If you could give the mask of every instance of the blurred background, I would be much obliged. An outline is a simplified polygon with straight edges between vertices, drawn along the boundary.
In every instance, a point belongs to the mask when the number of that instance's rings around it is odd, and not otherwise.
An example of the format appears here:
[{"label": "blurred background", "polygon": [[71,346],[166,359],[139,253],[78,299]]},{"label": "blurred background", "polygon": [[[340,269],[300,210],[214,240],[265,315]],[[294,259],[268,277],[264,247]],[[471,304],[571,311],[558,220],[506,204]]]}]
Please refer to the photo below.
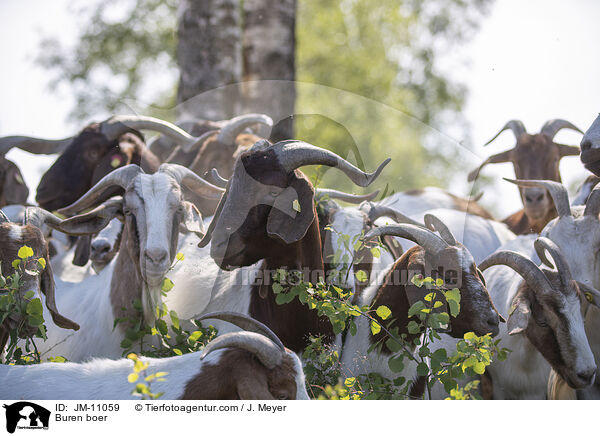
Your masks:
[{"label": "blurred background", "polygon": [[[277,120],[293,113],[306,115],[280,127],[295,137],[331,149],[369,170],[389,155],[393,160],[381,177],[380,185],[395,191],[434,185],[464,196],[472,192],[484,192],[481,203],[502,218],[521,207],[517,189],[500,178],[514,176],[511,163],[487,166],[475,187],[467,183],[467,174],[489,155],[514,147],[514,136],[508,131],[490,146],[482,147],[510,118],[522,119],[529,132],[536,133],[547,119],[564,117],[585,131],[599,112],[600,91],[598,54],[600,3],[593,0],[560,1],[556,0],[380,0],[277,0],[90,0],[83,5],[65,0],[25,0],[18,2],[0,2],[0,52],[4,61],[0,72],[0,136],[15,134],[55,138],[74,135],[90,121],[100,121],[113,114],[140,113],[177,121],[199,118],[218,120],[249,112],[266,112]],[[40,176],[56,157],[31,155],[14,149],[6,156],[20,166],[33,197]],[[577,157],[566,157],[561,164],[562,181],[572,190],[587,176]],[[325,186],[356,190],[332,172],[321,178],[317,169],[311,172]],[[554,140],[578,146],[582,135],[563,129]]]}]

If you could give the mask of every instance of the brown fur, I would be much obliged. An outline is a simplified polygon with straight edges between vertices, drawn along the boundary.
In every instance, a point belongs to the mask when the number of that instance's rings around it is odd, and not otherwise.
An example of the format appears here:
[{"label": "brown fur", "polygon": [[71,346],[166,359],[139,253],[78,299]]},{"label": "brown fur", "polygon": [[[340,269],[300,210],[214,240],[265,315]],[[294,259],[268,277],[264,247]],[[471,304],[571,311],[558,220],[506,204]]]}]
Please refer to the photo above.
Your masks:
[{"label": "brown fur", "polygon": [[262,400],[295,399],[297,388],[295,378],[295,371],[293,359],[285,354],[281,365],[271,369],[266,368],[255,356],[246,350],[236,349],[227,349],[222,355],[217,363],[203,366],[200,372],[187,381],[181,400]]},{"label": "brown fur", "polygon": [[8,160],[3,156],[0,156],[0,208],[13,204],[26,204],[29,194],[29,190],[25,183],[22,175],[18,167],[12,162]]},{"label": "brown fur", "polygon": [[546,224],[557,216],[556,209],[553,207],[543,219],[534,221],[527,216],[524,209],[519,210],[503,220],[502,223],[506,224],[511,231],[517,235],[534,234],[540,234]]}]

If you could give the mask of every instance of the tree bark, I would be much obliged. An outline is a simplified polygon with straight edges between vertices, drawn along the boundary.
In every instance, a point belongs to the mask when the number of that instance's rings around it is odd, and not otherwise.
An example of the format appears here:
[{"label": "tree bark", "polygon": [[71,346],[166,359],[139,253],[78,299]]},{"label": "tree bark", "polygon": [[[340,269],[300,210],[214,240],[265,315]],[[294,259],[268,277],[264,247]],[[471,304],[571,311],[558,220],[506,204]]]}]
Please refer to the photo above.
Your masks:
[{"label": "tree bark", "polygon": [[276,126],[280,131],[277,136],[289,138],[293,137],[292,118],[285,119],[294,113],[295,95],[295,24],[296,0],[243,0],[244,11],[243,56],[243,81],[242,85],[243,101],[243,111],[247,113],[252,112],[264,113],[270,115],[276,123],[285,120]]},{"label": "tree bark", "polygon": [[238,114],[240,107],[239,97],[237,88],[242,76],[240,5],[239,0],[180,0],[178,7],[178,45],[177,60],[181,71],[177,99],[179,105],[177,117],[179,121],[200,119],[217,120],[230,118]]}]

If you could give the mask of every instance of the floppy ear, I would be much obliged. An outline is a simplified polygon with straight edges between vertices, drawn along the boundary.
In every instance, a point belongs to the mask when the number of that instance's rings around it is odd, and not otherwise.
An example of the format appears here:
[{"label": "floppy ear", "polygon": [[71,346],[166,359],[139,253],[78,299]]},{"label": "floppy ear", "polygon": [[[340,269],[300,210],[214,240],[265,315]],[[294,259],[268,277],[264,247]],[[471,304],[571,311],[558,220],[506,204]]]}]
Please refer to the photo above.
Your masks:
[{"label": "floppy ear", "polygon": [[85,266],[89,260],[91,252],[91,243],[92,235],[79,236],[75,245],[74,256],[72,262],[73,265],[80,266]]},{"label": "floppy ear", "polygon": [[579,288],[588,302],[597,307],[600,307],[600,292],[597,290],[582,283],[576,282]]},{"label": "floppy ear", "polygon": [[191,203],[187,201],[183,201],[183,205],[184,211],[183,215],[182,220],[179,226],[179,231],[183,233],[194,232],[198,237],[202,238],[206,232],[205,231],[201,215],[196,206]]},{"label": "floppy ear", "polygon": [[526,329],[530,319],[531,315],[531,311],[529,303],[526,299],[518,297],[513,303],[510,310],[509,316],[507,322],[507,326],[508,334],[511,335],[522,333]]},{"label": "floppy ear", "polygon": [[315,217],[313,208],[314,190],[311,184],[306,179],[296,177],[285,190],[281,192],[274,202],[273,206],[268,218],[267,227],[267,232],[270,237],[277,237],[287,244],[296,242],[303,238]]},{"label": "floppy ear", "polygon": [[52,227],[64,233],[77,236],[93,234],[98,232],[108,225],[113,218],[123,219],[122,208],[122,200],[111,199],[102,204],[90,212],[67,219]]},{"label": "floppy ear", "polygon": [[56,307],[55,292],[55,285],[51,268],[49,262],[47,262],[46,266],[42,272],[41,277],[41,288],[42,292],[45,296],[45,300],[46,306],[50,312],[53,320],[56,325],[62,328],[68,329],[79,330],[80,326],[76,323],[61,315]]}]

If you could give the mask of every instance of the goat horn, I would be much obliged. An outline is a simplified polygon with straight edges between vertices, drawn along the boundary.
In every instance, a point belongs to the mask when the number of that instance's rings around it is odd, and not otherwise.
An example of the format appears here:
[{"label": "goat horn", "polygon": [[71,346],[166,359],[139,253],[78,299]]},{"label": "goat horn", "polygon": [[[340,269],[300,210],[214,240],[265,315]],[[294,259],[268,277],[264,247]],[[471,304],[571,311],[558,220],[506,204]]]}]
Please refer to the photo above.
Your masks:
[{"label": "goat horn", "polygon": [[204,315],[197,319],[198,322],[207,319],[219,319],[228,322],[237,326],[244,330],[264,335],[271,340],[283,351],[285,350],[283,343],[271,329],[264,324],[253,318],[240,313],[230,312],[213,312]]},{"label": "goat horn", "polygon": [[94,186],[76,202],[57,211],[61,214],[71,216],[91,207],[100,199],[107,189],[117,186],[126,189],[133,179],[138,175],[145,173],[137,164],[131,164],[114,170],[105,176]]},{"label": "goat horn", "polygon": [[543,126],[540,133],[546,135],[552,140],[553,140],[555,136],[561,129],[565,128],[573,130],[583,134],[584,132],[570,122],[563,119],[553,119],[546,122]]},{"label": "goat horn", "polygon": [[491,156],[486,159],[479,167],[472,171],[468,175],[468,181],[471,182],[475,180],[478,176],[483,167],[491,163],[504,163],[512,161],[512,149]]},{"label": "goat horn", "polygon": [[0,210],[0,223],[10,222],[10,221],[4,212]]},{"label": "goat horn", "polygon": [[19,148],[33,154],[55,154],[62,153],[72,141],[73,137],[66,138],[58,140],[52,140],[23,136],[9,136],[0,138],[0,156],[3,156],[14,147]]},{"label": "goat horn", "polygon": [[246,127],[255,124],[262,124],[272,128],[273,124],[273,120],[269,116],[262,114],[246,114],[234,118],[228,121],[221,129],[216,140],[223,144],[234,145],[237,137]]},{"label": "goat horn", "polygon": [[493,253],[481,262],[478,267],[482,272],[493,265],[505,265],[517,272],[534,291],[544,293],[552,288],[546,276],[533,261],[519,253],[512,251],[504,250]]},{"label": "goat horn", "polygon": [[517,141],[521,135],[527,133],[524,125],[522,121],[518,120],[509,120],[502,128],[494,137],[484,144],[485,147],[492,142],[503,132],[508,129],[512,131]]},{"label": "goat horn", "polygon": [[114,116],[101,123],[100,128],[101,133],[111,139],[115,139],[124,133],[131,129],[138,130],[150,130],[158,132],[170,138],[180,145],[186,153],[202,145],[202,140],[203,136],[197,137],[192,136],[177,126],[169,122],[152,117],[127,115],[129,116]]},{"label": "goat horn", "polygon": [[212,168],[211,173],[210,173],[216,186],[218,186],[222,188],[224,188],[227,186],[228,180],[226,179],[221,176],[216,168]]},{"label": "goat horn", "polygon": [[295,141],[283,141],[274,145],[273,148],[281,164],[286,171],[290,172],[302,166],[309,165],[323,165],[337,168],[346,174],[356,185],[364,187],[369,186],[379,175],[385,166],[390,162],[390,158],[386,159],[373,173],[366,173],[331,151],[300,141]]},{"label": "goat horn", "polygon": [[222,188],[213,185],[199,176],[189,169],[180,165],[165,163],[160,166],[158,171],[169,175],[175,179],[179,185],[183,185],[204,198],[211,199],[216,199],[220,198],[224,191]]},{"label": "goat horn", "polygon": [[347,193],[333,189],[321,188],[317,188],[315,193],[315,197],[319,200],[325,197],[329,199],[336,199],[350,203],[354,204],[358,204],[364,201],[370,201],[377,197],[380,191],[379,189],[373,192],[363,195]]},{"label": "goat horn", "polygon": [[44,209],[36,207],[29,207],[25,209],[23,225],[32,225],[40,229],[41,229],[44,224],[46,224],[53,228],[57,228],[61,224],[62,220],[50,212]]},{"label": "goat horn", "polygon": [[235,347],[243,349],[248,351],[255,355],[266,368],[272,369],[280,365],[283,358],[283,352],[273,341],[262,335],[254,332],[243,331],[239,332],[228,333],[218,337],[206,345],[200,359],[204,359],[210,353],[220,349]]},{"label": "goat horn", "polygon": [[201,240],[198,244],[198,248],[202,248],[208,245],[212,237],[212,234],[216,226],[217,221],[221,214],[227,199],[227,197],[229,190],[227,185],[223,194],[219,202],[216,210],[205,234]]},{"label": "goat horn", "polygon": [[418,227],[423,227],[423,225],[403,214],[389,207],[376,204],[367,201],[362,203],[358,208],[363,211],[367,215],[370,222],[373,223],[378,219],[385,216],[390,218],[399,223],[411,224]]},{"label": "goat horn", "polygon": [[370,240],[377,237],[389,235],[399,237],[410,240],[421,246],[427,251],[436,254],[448,247],[447,243],[428,229],[410,224],[401,224],[397,225],[393,225],[380,227],[370,230],[364,237],[365,240]]},{"label": "goat horn", "polygon": [[[547,266],[552,269],[555,265],[563,286],[561,289],[565,290],[574,289],[569,284],[572,280],[572,276],[566,259],[563,254],[555,243],[549,239],[544,237],[540,237],[533,243],[537,254],[541,261]],[[554,265],[549,261],[545,253],[548,252],[554,261]]]},{"label": "goat horn", "polygon": [[504,178],[504,180],[522,187],[540,187],[548,190],[553,200],[559,217],[570,216],[571,212],[568,193],[565,187],[561,183],[548,180],[515,180]]},{"label": "goat horn", "polygon": [[586,206],[584,211],[584,215],[594,215],[597,219],[600,212],[600,184],[597,184],[591,191],[586,201]]},{"label": "goat horn", "polygon": [[424,217],[424,222],[426,227],[433,231],[437,231],[445,242],[451,246],[456,246],[457,242],[454,236],[447,226],[437,217],[431,214],[426,214]]}]

